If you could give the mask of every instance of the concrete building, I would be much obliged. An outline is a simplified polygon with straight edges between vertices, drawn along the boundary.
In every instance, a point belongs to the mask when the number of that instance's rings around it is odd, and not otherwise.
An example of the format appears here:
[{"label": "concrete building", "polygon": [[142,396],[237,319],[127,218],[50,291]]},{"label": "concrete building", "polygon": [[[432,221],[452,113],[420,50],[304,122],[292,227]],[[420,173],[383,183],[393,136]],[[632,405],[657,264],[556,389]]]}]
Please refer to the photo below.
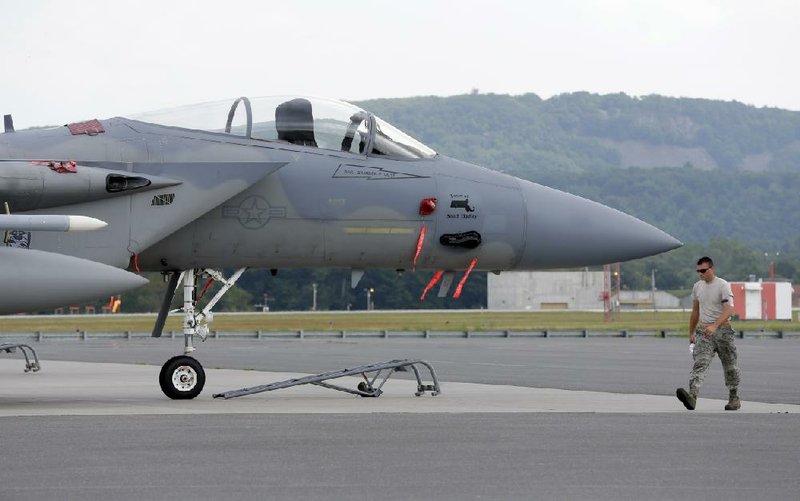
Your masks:
[{"label": "concrete building", "polygon": [[602,294],[604,287],[603,271],[555,271],[553,272],[505,272],[499,275],[488,274],[487,291],[487,305],[489,310],[546,310],[550,309],[603,310]]},{"label": "concrete building", "polygon": [[[487,304],[489,310],[604,310],[602,296],[605,285],[603,271],[554,271],[552,272],[505,272],[499,275],[489,274],[487,285]],[[643,291],[620,291],[619,305],[620,309],[672,309],[681,307],[678,298],[665,291]],[[616,303],[616,293],[612,291],[611,300]]]},{"label": "concrete building", "polygon": [[677,309],[681,307],[681,303],[679,298],[665,291],[655,291],[655,293],[647,290],[641,291],[632,291],[622,290],[620,293],[620,305],[621,309]]}]

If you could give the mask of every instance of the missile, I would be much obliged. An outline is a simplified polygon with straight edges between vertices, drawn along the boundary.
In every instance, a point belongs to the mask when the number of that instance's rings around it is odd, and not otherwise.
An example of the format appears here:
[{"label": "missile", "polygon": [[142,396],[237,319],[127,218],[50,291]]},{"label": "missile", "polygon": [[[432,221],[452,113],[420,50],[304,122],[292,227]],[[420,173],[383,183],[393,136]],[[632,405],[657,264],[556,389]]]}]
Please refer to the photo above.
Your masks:
[{"label": "missile", "polygon": [[88,301],[135,288],[148,283],[146,279],[138,275],[107,265],[67,255],[35,250],[6,247],[0,247],[0,314],[10,314],[22,311],[34,311]]},{"label": "missile", "polygon": [[13,215],[0,215],[0,230],[45,231],[90,231],[100,229],[106,227],[108,223],[92,217],[72,215],[37,215],[15,214]]}]

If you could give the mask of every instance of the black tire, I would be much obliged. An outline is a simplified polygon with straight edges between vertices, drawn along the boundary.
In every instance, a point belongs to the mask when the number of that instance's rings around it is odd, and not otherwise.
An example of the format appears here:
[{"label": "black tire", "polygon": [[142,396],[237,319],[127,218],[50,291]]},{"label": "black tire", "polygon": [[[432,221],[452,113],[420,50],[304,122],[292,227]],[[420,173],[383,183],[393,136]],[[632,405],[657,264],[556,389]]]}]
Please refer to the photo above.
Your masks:
[{"label": "black tire", "polygon": [[159,383],[164,394],[171,399],[193,399],[202,392],[205,382],[205,374],[202,365],[195,359],[191,357],[181,355],[169,359],[162,367],[159,377]]},{"label": "black tire", "polygon": [[[362,392],[369,393],[374,392],[374,389],[364,382],[360,382],[357,386],[357,389]],[[358,394],[362,397],[373,397],[376,395],[372,394]]]}]

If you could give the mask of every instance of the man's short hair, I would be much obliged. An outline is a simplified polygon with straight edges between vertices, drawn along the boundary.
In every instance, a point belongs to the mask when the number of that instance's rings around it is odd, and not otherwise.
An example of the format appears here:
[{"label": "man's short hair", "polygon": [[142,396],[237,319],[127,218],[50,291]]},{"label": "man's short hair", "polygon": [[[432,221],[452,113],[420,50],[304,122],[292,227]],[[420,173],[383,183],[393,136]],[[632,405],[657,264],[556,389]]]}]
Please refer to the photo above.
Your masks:
[{"label": "man's short hair", "polygon": [[707,256],[703,256],[697,261],[697,265],[702,265],[700,264],[708,263],[709,266],[712,267],[714,266],[713,260],[709,257]]}]

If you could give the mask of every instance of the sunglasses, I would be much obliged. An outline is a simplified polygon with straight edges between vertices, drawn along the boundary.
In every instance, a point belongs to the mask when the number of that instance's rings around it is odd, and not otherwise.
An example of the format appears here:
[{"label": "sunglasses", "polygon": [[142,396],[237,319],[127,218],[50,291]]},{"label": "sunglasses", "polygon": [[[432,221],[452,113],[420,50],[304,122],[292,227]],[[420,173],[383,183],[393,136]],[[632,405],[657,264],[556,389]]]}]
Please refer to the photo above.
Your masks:
[{"label": "sunglasses", "polygon": [[706,272],[711,268],[704,268],[702,269],[696,269],[697,273],[698,273],[702,274]]}]

